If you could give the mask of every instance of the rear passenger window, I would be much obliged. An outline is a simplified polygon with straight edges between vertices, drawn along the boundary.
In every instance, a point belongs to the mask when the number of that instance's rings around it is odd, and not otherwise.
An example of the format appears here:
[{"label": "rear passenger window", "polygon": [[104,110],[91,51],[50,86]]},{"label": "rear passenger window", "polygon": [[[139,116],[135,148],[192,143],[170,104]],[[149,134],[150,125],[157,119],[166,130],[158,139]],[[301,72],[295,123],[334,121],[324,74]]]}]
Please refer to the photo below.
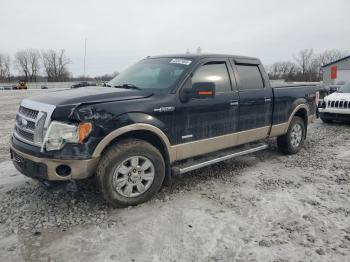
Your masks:
[{"label": "rear passenger window", "polygon": [[230,79],[229,78],[228,71],[226,65],[226,63],[222,62],[224,63],[210,63],[203,65],[196,70],[192,78],[192,84],[199,82],[214,82],[215,84],[215,88],[217,93],[223,92],[227,92],[231,91]]},{"label": "rear passenger window", "polygon": [[263,80],[259,69],[258,66],[254,65],[236,65],[240,80],[240,90],[245,90],[260,89],[264,88]]}]

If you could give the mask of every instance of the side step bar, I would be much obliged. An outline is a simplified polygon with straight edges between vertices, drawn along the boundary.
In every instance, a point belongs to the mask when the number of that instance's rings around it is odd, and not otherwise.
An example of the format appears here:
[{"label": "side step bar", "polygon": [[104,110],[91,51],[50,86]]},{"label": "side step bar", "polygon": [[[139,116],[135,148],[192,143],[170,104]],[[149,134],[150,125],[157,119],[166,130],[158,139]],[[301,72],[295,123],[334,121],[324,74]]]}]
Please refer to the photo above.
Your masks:
[{"label": "side step bar", "polygon": [[221,151],[213,153],[209,155],[203,156],[194,160],[190,161],[181,162],[173,166],[172,169],[173,174],[183,174],[197,169],[217,163],[223,161],[239,156],[244,155],[262,150],[266,149],[269,145],[262,143],[256,143],[254,144],[250,144],[236,148]]}]

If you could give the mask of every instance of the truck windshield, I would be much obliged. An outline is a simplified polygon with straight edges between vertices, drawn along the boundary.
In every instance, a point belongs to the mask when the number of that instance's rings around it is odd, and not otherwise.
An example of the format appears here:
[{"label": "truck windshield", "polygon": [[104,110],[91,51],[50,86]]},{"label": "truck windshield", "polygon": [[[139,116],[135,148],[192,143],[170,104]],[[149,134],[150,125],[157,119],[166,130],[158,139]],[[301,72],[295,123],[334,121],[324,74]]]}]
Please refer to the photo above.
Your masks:
[{"label": "truck windshield", "polygon": [[350,93],[350,83],[348,83],[344,85],[339,88],[337,92],[342,93]]},{"label": "truck windshield", "polygon": [[118,88],[147,89],[167,89],[171,87],[176,83],[179,78],[185,71],[190,65],[192,61],[188,59],[176,58],[150,58],[148,59],[144,59],[130,67],[117,76],[108,83],[109,86]]}]

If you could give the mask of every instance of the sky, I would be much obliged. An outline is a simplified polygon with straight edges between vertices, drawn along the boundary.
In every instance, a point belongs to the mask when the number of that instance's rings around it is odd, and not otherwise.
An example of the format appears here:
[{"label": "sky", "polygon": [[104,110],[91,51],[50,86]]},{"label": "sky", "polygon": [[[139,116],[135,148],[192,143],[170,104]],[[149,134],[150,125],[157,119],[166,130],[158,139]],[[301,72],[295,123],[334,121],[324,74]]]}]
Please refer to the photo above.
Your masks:
[{"label": "sky", "polygon": [[84,48],[85,39],[87,39],[86,74],[92,76],[121,71],[128,66],[149,55],[174,54],[185,53],[187,49],[194,53],[199,45],[204,53],[218,53],[253,56],[260,58],[265,65],[278,61],[289,60],[302,49],[313,48],[316,53],[329,49],[338,49],[350,51],[350,0],[240,0],[123,0],[0,0],[0,53],[12,55],[18,50],[32,48],[40,50],[51,49],[65,49],[67,56],[72,60],[68,68],[75,76],[83,74]]}]

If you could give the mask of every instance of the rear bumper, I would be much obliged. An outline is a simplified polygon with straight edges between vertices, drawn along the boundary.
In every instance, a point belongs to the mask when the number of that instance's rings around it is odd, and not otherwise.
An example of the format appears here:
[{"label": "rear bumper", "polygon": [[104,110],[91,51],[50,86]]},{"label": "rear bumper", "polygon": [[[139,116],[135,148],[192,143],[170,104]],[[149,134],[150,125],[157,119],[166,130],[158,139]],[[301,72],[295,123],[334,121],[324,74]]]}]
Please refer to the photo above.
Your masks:
[{"label": "rear bumper", "polygon": [[335,120],[347,122],[350,122],[350,112],[349,114],[345,114],[324,112],[320,112],[320,117],[321,119],[330,120]]},{"label": "rear bumper", "polygon": [[[11,158],[13,162],[16,169],[23,174],[29,177],[39,179],[43,179],[53,181],[59,181],[75,179],[83,179],[88,177],[94,174],[99,158],[85,159],[81,160],[73,159],[63,160],[65,159],[55,159],[43,158],[30,155],[19,150],[11,146],[10,150],[11,154]],[[63,175],[59,171],[62,166],[65,166],[67,172]]]}]

